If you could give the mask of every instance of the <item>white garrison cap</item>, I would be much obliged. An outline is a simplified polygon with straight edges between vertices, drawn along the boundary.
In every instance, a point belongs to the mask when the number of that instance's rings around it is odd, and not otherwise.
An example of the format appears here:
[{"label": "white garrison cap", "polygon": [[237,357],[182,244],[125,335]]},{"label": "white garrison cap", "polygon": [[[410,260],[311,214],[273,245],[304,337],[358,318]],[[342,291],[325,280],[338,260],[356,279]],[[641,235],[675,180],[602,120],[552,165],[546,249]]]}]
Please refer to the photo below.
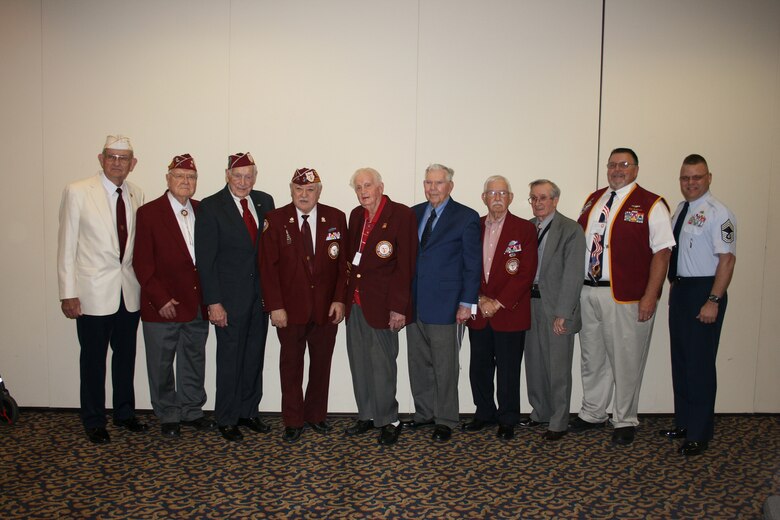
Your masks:
[{"label": "white garrison cap", "polygon": [[125,136],[119,135],[108,135],[105,142],[104,149],[126,150],[132,151],[133,149],[129,138]]}]

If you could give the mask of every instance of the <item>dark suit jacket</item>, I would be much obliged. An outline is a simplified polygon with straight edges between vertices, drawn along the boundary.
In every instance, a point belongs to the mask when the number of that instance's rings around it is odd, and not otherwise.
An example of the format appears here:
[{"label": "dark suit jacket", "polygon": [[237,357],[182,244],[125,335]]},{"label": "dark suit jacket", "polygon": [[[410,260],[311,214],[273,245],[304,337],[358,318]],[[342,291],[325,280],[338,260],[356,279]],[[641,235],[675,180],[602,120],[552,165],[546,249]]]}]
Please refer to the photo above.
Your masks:
[{"label": "dark suit jacket", "polygon": [[[196,319],[198,307],[202,304],[202,293],[197,269],[193,262],[166,192],[160,197],[142,206],[137,212],[136,235],[133,253],[133,267],[141,287],[141,317],[145,322],[188,322]],[[165,319],[158,314],[159,310],[173,298],[180,302],[176,307],[176,317],[173,321]],[[191,199],[192,206],[197,215],[198,201]],[[207,316],[205,307],[201,307],[201,315],[204,320]]]},{"label": "dark suit jacket", "polygon": [[292,203],[265,214],[268,225],[262,235],[260,266],[264,305],[266,311],[286,309],[289,323],[303,325],[312,320],[320,326],[332,321],[327,317],[332,302],[345,303],[347,274],[347,259],[346,252],[347,234],[346,217],[340,210],[323,204],[317,204],[317,222],[310,222],[316,243],[313,276],[307,266],[302,234],[298,226],[296,207]]},{"label": "dark suit jacket", "polygon": [[[450,324],[455,323],[459,302],[477,303],[481,268],[481,247],[479,227],[479,216],[474,210],[456,202],[451,198],[439,218],[424,248],[418,249],[413,293],[416,318],[427,324]],[[413,206],[418,223],[423,218],[428,202]]]},{"label": "dark suit jacket", "polygon": [[[236,205],[227,185],[224,189],[202,200],[200,205],[195,227],[195,245],[196,259],[203,290],[203,298],[206,305],[221,303],[228,313],[246,313],[260,296],[260,285],[257,261],[260,239],[253,245],[240,211]],[[273,198],[269,194],[254,190],[250,194],[258,216],[258,227],[262,228],[266,213],[274,208]]]},{"label": "dark suit jacket", "polygon": [[[581,330],[580,295],[583,284],[584,261],[586,246],[584,232],[578,223],[557,212],[547,232],[545,246],[541,262],[539,285],[544,311],[548,316],[564,318],[568,333],[572,334]],[[534,218],[530,221],[535,225],[538,219]]]},{"label": "dark suit jacket", "polygon": [[375,329],[388,329],[390,310],[405,315],[407,324],[411,321],[412,309],[411,286],[417,248],[417,223],[413,212],[405,205],[393,202],[385,196],[387,200],[377,223],[368,237],[358,267],[351,263],[360,245],[364,221],[364,208],[359,206],[352,210],[349,219],[348,260],[351,266],[347,294],[347,310],[351,307],[354,290],[359,287],[362,311],[368,324]]},{"label": "dark suit jacket", "polygon": [[[535,228],[531,223],[508,212],[507,214],[491,265],[489,281],[486,282],[482,271],[480,294],[498,300],[504,307],[491,318],[486,318],[479,310],[475,319],[468,322],[470,328],[483,329],[489,322],[493,330],[506,332],[528,330],[531,324],[530,305],[530,294],[537,267],[537,236]],[[481,217],[482,236],[484,240],[486,217]]]}]

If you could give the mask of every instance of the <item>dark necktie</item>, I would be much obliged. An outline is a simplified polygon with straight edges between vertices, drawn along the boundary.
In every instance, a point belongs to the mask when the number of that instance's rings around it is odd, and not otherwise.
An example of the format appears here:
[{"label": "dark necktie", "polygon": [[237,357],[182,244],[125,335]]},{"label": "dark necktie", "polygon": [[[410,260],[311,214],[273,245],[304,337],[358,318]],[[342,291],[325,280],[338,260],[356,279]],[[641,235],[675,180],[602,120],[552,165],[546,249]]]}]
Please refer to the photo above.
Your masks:
[{"label": "dark necktie", "polygon": [[420,247],[424,248],[432,232],[433,223],[436,218],[436,213],[435,208],[432,208],[430,215],[425,225],[420,241]]},{"label": "dark necktie", "polygon": [[671,283],[677,277],[678,263],[679,239],[682,227],[686,219],[689,208],[689,202],[686,201],[684,204],[673,229],[673,235],[676,243],[672,250],[668,273],[668,278]]},{"label": "dark necktie", "polygon": [[595,282],[600,280],[602,273],[603,251],[603,244],[606,231],[606,224],[612,204],[616,195],[616,191],[612,191],[609,199],[605,206],[601,209],[601,213],[598,222],[604,224],[604,229],[602,233],[598,234],[594,234],[591,249],[591,253],[589,265],[589,277]]},{"label": "dark necktie", "polygon": [[116,192],[118,196],[116,208],[116,221],[120,255],[120,263],[122,262],[124,255],[128,236],[125,204],[122,195],[122,189],[117,187]]},{"label": "dark necktie", "polygon": [[242,198],[244,199],[240,199],[241,207],[242,207],[243,219],[253,245],[256,243],[257,236],[258,232],[258,227],[248,207],[248,203],[246,198]]},{"label": "dark necktie", "polygon": [[314,254],[312,234],[308,219],[310,215],[302,215],[303,221],[302,230],[304,245],[304,249],[306,256],[306,261],[310,274],[313,274],[314,270]]}]

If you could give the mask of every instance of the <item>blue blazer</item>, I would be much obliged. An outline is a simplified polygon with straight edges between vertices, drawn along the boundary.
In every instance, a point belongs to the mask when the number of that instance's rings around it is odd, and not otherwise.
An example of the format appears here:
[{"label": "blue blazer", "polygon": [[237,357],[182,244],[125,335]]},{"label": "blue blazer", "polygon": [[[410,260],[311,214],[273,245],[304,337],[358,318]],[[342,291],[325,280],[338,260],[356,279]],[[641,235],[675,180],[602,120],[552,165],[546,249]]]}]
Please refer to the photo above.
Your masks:
[{"label": "blue blazer", "polygon": [[[418,248],[416,268],[413,286],[414,309],[418,320],[430,324],[455,324],[456,315],[460,302],[477,303],[482,271],[482,248],[479,216],[476,211],[455,201],[451,198],[440,216],[424,248]],[[422,222],[425,211],[429,203],[425,202],[413,207],[418,222]]]}]

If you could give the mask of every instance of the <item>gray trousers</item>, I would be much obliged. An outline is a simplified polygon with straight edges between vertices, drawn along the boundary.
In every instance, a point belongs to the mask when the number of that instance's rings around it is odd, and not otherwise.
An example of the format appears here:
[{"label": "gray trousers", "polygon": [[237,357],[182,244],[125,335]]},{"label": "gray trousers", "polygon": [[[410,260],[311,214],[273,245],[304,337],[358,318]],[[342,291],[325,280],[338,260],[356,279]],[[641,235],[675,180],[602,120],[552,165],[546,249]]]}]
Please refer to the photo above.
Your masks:
[{"label": "gray trousers", "polygon": [[458,380],[459,376],[459,348],[457,336],[457,327],[456,323],[443,325],[427,324],[418,320],[407,326],[408,356],[410,383],[415,406],[414,420],[420,422],[434,421],[438,425],[444,425],[454,428],[459,426]]},{"label": "gray trousers", "polygon": [[398,403],[396,399],[397,379],[398,333],[385,329],[373,329],[366,321],[360,306],[353,303],[347,323],[347,350],[356,401],[358,408],[358,419],[363,420],[373,420],[376,428],[398,421]]},{"label": "gray trousers", "polygon": [[572,365],[574,345],[574,334],[556,335],[553,331],[554,316],[546,314],[541,298],[531,298],[531,328],[526,335],[525,354],[528,399],[533,409],[530,418],[536,421],[549,424],[548,429],[552,431],[566,431],[568,427],[572,386]]},{"label": "gray trousers", "polygon": [[[197,319],[187,323],[153,322],[143,322],[143,327],[151,401],[155,414],[162,423],[174,423],[184,420],[189,421],[204,416],[202,408],[207,398],[204,386],[205,370],[205,347],[210,324],[205,320]],[[174,359],[176,364],[176,368],[174,376]]]},{"label": "gray trousers", "polygon": [[588,422],[603,422],[608,419],[607,410],[614,390],[614,399],[611,423],[616,428],[638,425],[638,407],[640,390],[650,344],[655,315],[646,322],[638,322],[638,303],[619,304],[613,298],[610,288],[604,287],[595,288],[586,286],[582,289],[581,300],[583,325],[580,332],[581,360],[581,370],[583,389],[583,399],[579,417]]}]

